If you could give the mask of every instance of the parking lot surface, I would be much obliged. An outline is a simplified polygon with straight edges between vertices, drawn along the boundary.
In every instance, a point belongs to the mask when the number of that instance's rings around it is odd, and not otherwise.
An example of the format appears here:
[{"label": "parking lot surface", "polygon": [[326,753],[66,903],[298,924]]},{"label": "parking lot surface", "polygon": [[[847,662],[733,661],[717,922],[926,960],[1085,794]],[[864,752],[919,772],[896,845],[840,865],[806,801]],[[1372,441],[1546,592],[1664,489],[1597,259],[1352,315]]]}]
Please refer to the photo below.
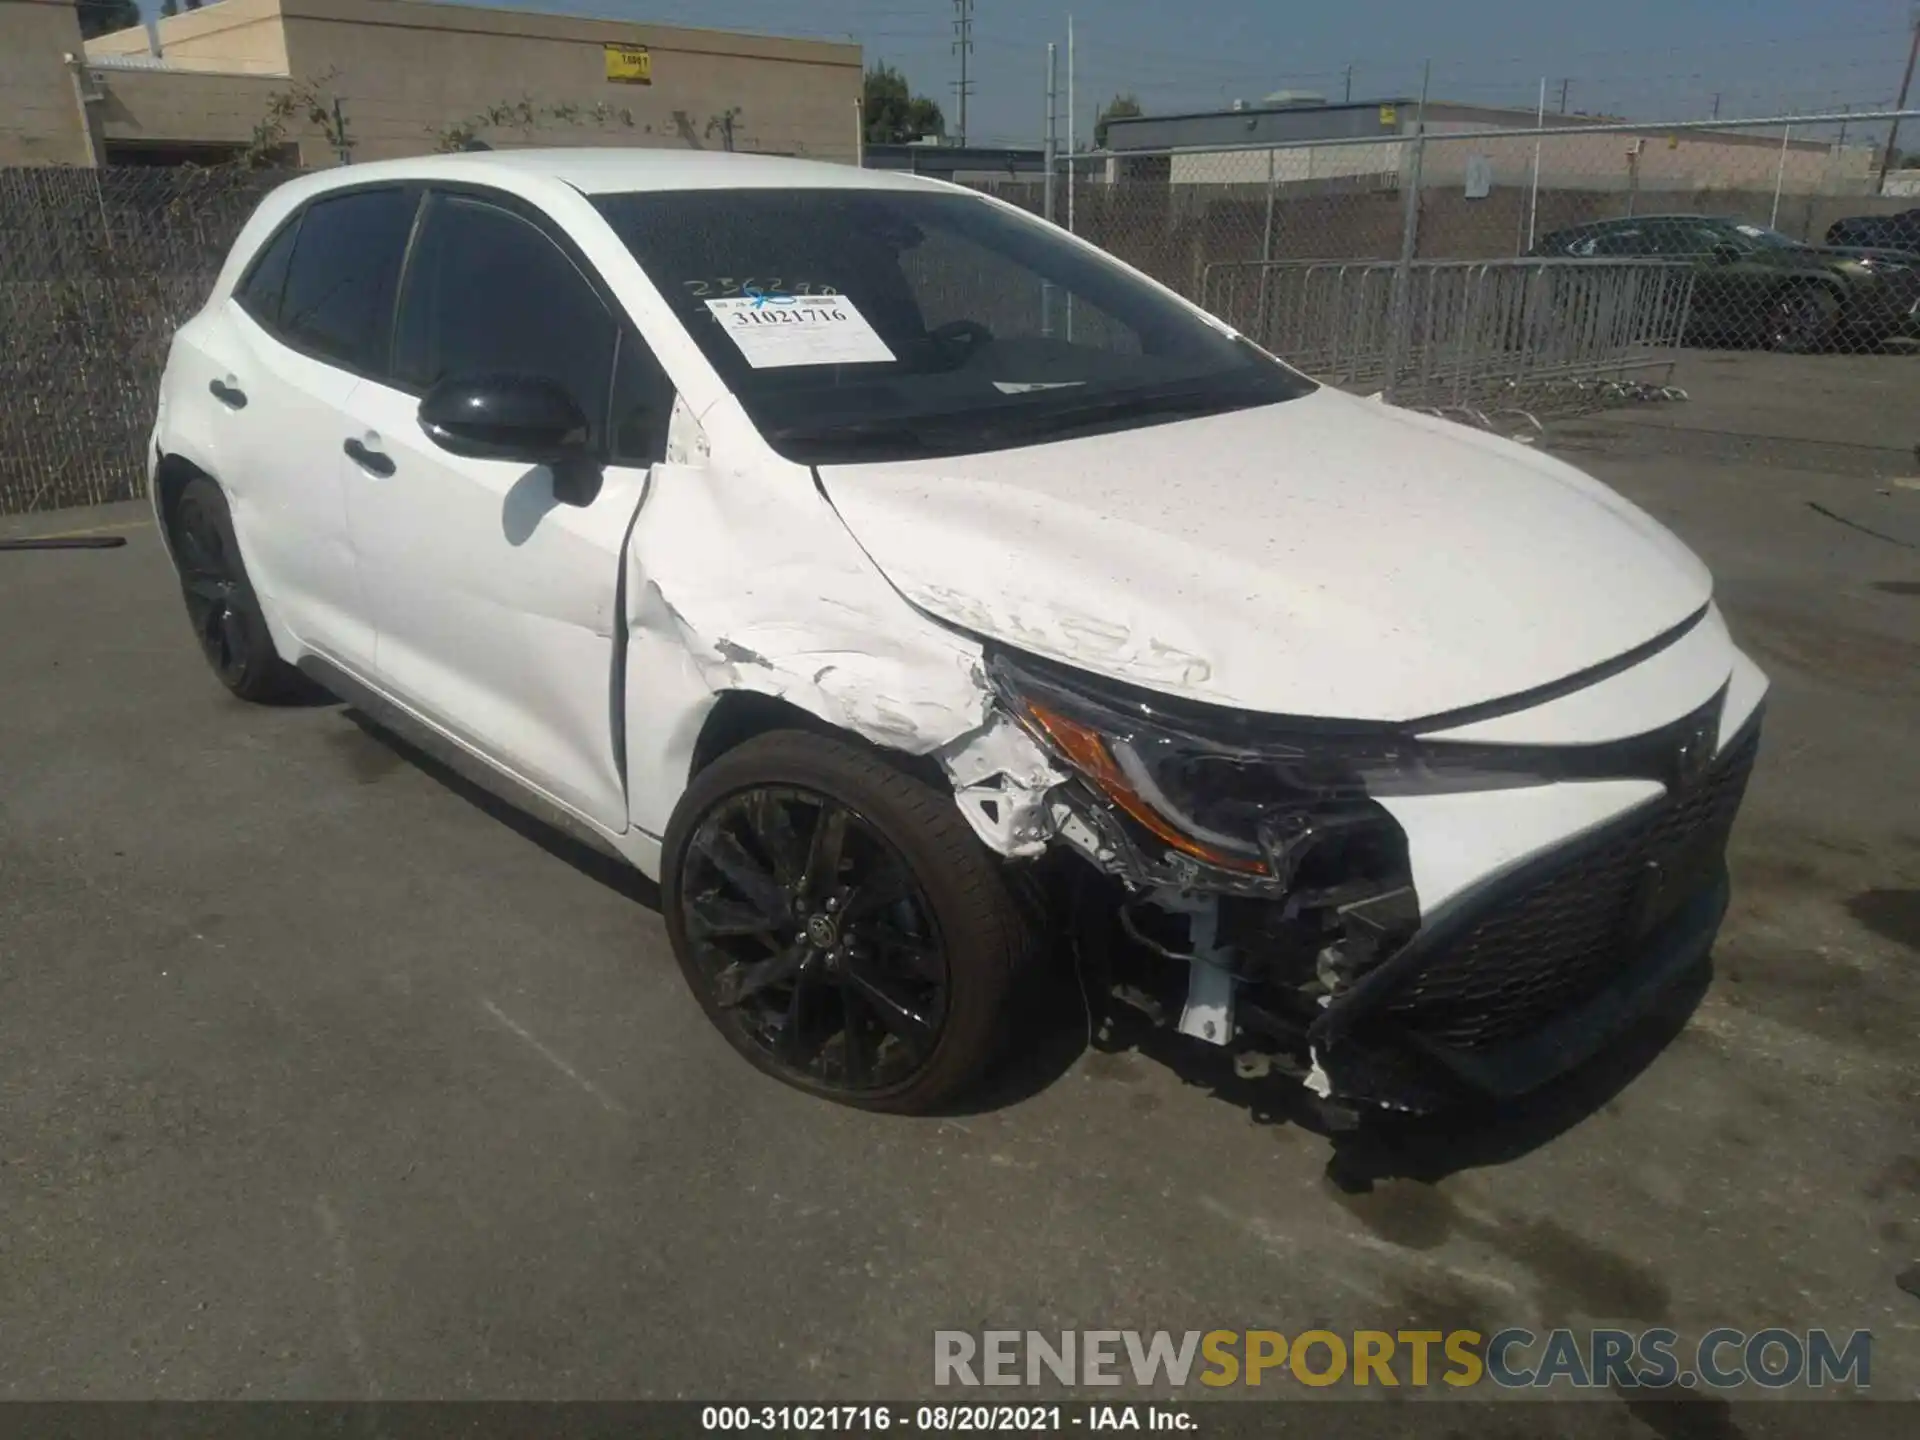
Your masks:
[{"label": "parking lot surface", "polygon": [[335,704],[259,710],[228,699],[196,655],[158,539],[137,505],[0,523],[0,534],[117,527],[126,549],[0,556],[0,1397],[914,1397],[931,1391],[934,1329],[1495,1328],[1591,1324],[1872,1329],[1875,1395],[1920,1394],[1920,1301],[1895,1279],[1920,1256],[1920,750],[1920,357],[1690,358],[1691,400],[1561,426],[1562,451],[1670,523],[1712,565],[1732,628],[1774,680],[1764,752],[1733,844],[1735,898],[1704,999],[1684,994],[1621,1049],[1518,1111],[1331,1138],[1296,1121],[1285,1081],[1243,1087],[1196,1063],[1088,1049],[1074,1014],[996,1103],[939,1120],[873,1117],[806,1099],[757,1076],[710,1030],[677,974],[647,884],[568,846]]}]

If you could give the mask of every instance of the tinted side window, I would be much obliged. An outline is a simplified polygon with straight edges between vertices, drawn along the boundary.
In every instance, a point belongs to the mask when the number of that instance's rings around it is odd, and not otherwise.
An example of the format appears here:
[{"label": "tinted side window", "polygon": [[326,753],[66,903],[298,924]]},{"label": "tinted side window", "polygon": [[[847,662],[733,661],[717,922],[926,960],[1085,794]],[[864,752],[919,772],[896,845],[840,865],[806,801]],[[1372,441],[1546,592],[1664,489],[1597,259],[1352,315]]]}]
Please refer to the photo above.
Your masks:
[{"label": "tinted side window", "polygon": [[565,254],[532,223],[498,206],[464,197],[435,196],[412,254],[396,339],[395,377],[422,390],[449,376],[505,372],[542,376],[566,387],[592,424],[595,442],[604,437],[618,326],[585,278]]},{"label": "tinted side window", "polygon": [[1650,246],[1647,237],[1640,228],[1607,231],[1598,237],[1593,253],[1600,256],[1638,256],[1650,253]]},{"label": "tinted side window", "polygon": [[281,308],[281,331],[288,341],[345,367],[371,375],[384,373],[394,296],[416,202],[415,194],[399,190],[378,190],[318,200],[309,207],[301,222]]},{"label": "tinted side window", "polygon": [[1725,232],[1704,227],[1689,227],[1680,253],[1699,257],[1710,256],[1718,249],[1733,243],[1733,238]]},{"label": "tinted side window", "polygon": [[270,331],[278,328],[282,297],[300,224],[297,218],[283,227],[256,258],[249,272],[235,291],[235,298],[244,309]]},{"label": "tinted side window", "polygon": [[1669,258],[1682,258],[1700,255],[1711,249],[1712,232],[1686,222],[1670,221],[1656,221],[1647,223],[1638,253]]},{"label": "tinted side window", "polygon": [[610,457],[614,462],[645,466],[664,459],[667,434],[675,393],[671,382],[651,351],[632,329],[620,331],[610,406]]}]

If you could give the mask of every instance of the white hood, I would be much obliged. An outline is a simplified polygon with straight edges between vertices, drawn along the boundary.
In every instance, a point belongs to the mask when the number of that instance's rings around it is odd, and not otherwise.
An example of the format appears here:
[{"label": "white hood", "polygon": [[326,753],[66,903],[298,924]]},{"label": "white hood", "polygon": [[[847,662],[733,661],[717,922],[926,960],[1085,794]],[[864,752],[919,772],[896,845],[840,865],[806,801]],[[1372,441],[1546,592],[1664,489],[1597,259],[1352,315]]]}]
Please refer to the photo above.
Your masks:
[{"label": "white hood", "polygon": [[1538,452],[1452,424],[1323,389],[1300,399],[1254,410],[970,456],[820,468],[827,496],[890,582],[925,611],[982,636],[1122,681],[1219,705],[1283,714],[1394,721],[1423,718],[1520,693],[1608,661],[1673,627],[1708,602],[1710,575],[1666,529],[1591,478]]}]

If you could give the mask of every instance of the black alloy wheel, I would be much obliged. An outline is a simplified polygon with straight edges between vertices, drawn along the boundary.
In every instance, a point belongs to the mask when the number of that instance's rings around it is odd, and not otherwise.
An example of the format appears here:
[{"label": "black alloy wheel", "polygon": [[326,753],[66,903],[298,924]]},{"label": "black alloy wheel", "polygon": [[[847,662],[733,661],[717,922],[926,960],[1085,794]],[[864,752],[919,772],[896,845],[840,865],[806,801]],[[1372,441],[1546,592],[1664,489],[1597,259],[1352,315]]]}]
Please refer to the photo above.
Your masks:
[{"label": "black alloy wheel", "polygon": [[749,741],[697,775],[669,826],[663,863],[663,906],[677,958],[704,1010],[729,1042],[759,1068],[798,1089],[863,1108],[917,1113],[935,1107],[978,1080],[996,1056],[1005,1031],[1006,998],[1028,941],[1027,929],[992,857],[966,827],[950,797],[890,764],[877,749],[820,735],[783,730]]},{"label": "black alloy wheel", "polygon": [[1823,284],[1795,284],[1775,295],[1767,313],[1766,338],[1769,348],[1782,352],[1804,354],[1823,349],[1832,339],[1841,308],[1839,298]]},{"label": "black alloy wheel", "polygon": [[222,683],[238,697],[259,702],[281,698],[292,690],[298,674],[280,660],[244,567],[223,494],[212,481],[201,476],[188,482],[174,505],[169,534],[189,619],[203,654]]},{"label": "black alloy wheel", "polygon": [[886,1091],[912,1079],[932,1058],[947,1014],[948,964],[930,905],[898,850],[863,817],[829,796],[795,787],[760,786],[737,792],[708,813],[692,839],[681,892],[682,922],[714,1004],[791,1079],[852,1093]]}]

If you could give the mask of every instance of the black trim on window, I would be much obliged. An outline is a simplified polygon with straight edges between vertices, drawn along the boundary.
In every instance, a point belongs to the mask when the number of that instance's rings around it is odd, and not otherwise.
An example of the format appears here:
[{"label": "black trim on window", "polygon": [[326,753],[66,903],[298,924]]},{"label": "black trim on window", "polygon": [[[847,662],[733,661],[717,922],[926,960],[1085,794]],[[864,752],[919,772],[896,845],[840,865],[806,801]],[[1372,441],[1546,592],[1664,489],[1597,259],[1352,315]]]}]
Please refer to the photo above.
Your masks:
[{"label": "black trim on window", "polygon": [[[617,334],[614,363],[610,372],[607,402],[608,463],[648,468],[665,461],[668,436],[677,390],[655,353],[631,322],[622,318]],[[622,417],[616,408],[623,392],[621,381],[633,347],[642,352],[648,377],[659,382],[648,410],[650,422],[646,431],[646,444],[630,450],[621,444]]]},{"label": "black trim on window", "polygon": [[413,218],[402,253],[400,271],[395,283],[392,308],[387,321],[387,347],[381,383],[399,388],[396,370],[400,319],[412,270],[414,255],[423,226],[436,197],[430,189],[423,189],[421,200],[416,204]]},{"label": "black trim on window", "polygon": [[[625,311],[580,250],[544,214],[517,197],[484,186],[433,184],[426,187],[426,202],[418,208],[405,252],[390,325],[387,374],[380,382],[415,397],[425,393],[416,382],[396,374],[394,348],[398,340],[398,324],[412,280],[416,245],[430,212],[442,202],[456,199],[497,209],[529,225],[553,245],[573,267],[617,327],[623,329],[629,325]],[[610,369],[609,400],[612,382]]]},{"label": "black trim on window", "polygon": [[[664,461],[668,424],[677,388],[623,303],[569,233],[540,208],[515,194],[481,184],[435,181],[416,182],[424,194],[424,203],[418,206],[406,246],[390,324],[385,374],[372,379],[417,399],[425,392],[416,381],[398,374],[399,322],[414,280],[417,246],[433,207],[452,199],[490,206],[528,224],[556,248],[573,267],[613,321],[617,333],[598,430],[606,439],[608,464],[646,466]],[[664,411],[656,428],[650,434],[645,458],[622,452],[617,445],[617,420],[614,410],[622,358],[636,345],[646,352],[651,368],[665,378]]]},{"label": "black trim on window", "polygon": [[[241,282],[235,286],[233,295],[237,304],[243,285],[280,235],[302,224],[315,206],[363,194],[395,191],[412,195],[416,209],[409,231],[409,241],[418,224],[420,207],[418,202],[426,187],[419,181],[388,181],[343,186],[312,196],[256,251]],[[385,372],[390,366],[393,341],[393,323],[398,308],[388,311],[384,362],[370,368],[345,362],[342,357],[299,341],[288,334],[283,326],[285,289],[283,284],[280,309],[269,325],[242,304],[242,308],[284,348],[341,372],[387,383]],[[406,253],[403,249],[400,281],[404,281]],[[298,236],[292,260],[298,259]],[[396,305],[401,284],[395,283]]]},{"label": "black trim on window", "polygon": [[459,197],[492,205],[530,223],[561,250],[580,273],[612,316],[624,324],[630,322],[625,309],[603,278],[568,232],[560,226],[544,211],[517,195],[488,186],[466,182],[447,182],[436,180],[422,183],[431,196]]},{"label": "black trim on window", "polygon": [[[272,335],[279,339],[279,314],[285,291],[285,275],[276,296],[271,316],[257,313],[248,301],[248,291],[265,260],[283,238],[287,238],[297,250],[298,231],[306,212],[306,206],[301,206],[275,229],[263,243],[257,247],[242,274],[233,287],[231,294],[233,302]],[[288,268],[290,272],[292,255],[290,251]]]}]

